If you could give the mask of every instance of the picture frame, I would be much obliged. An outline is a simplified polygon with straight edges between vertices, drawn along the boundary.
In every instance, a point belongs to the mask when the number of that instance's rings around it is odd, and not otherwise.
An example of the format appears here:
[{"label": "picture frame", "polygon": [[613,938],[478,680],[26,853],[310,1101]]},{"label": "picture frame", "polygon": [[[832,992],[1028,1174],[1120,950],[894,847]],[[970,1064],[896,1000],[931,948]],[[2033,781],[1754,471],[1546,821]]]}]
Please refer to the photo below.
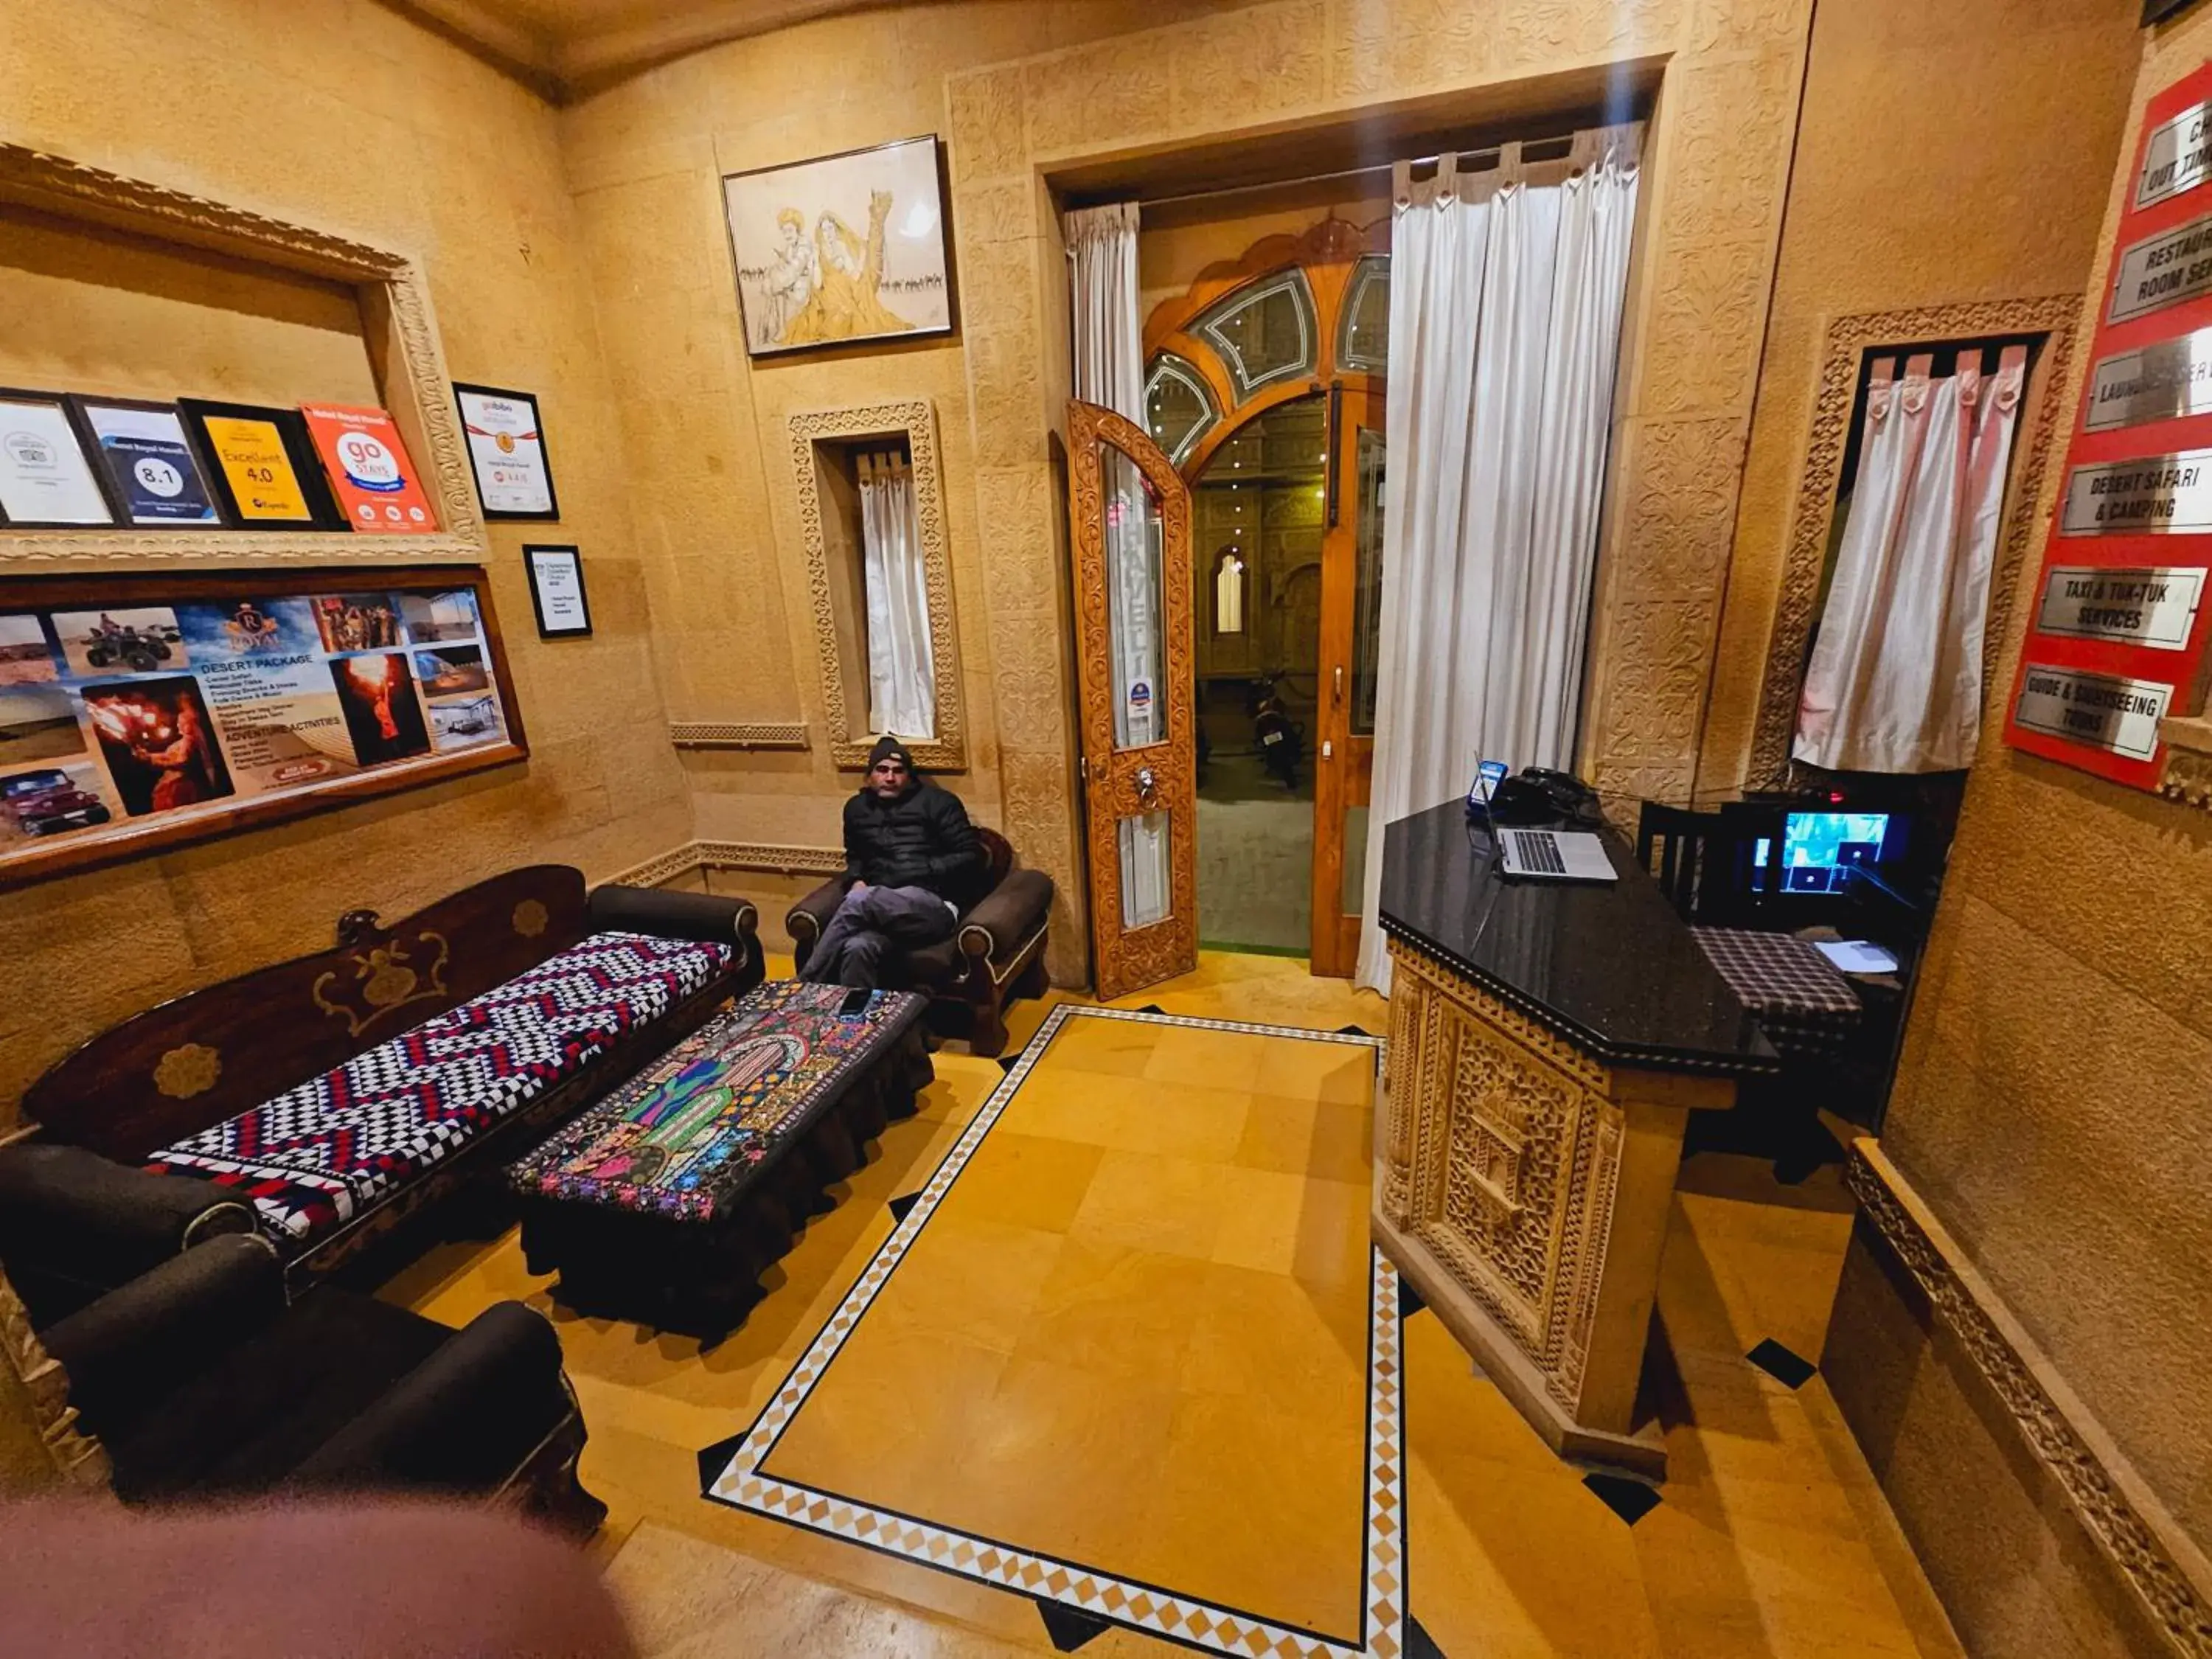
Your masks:
[{"label": "picture frame", "polygon": [[929,134],[833,155],[722,175],[723,202],[747,351],[753,359],[875,342],[890,343],[949,335],[957,326],[942,145],[936,134]]},{"label": "picture frame", "polygon": [[452,384],[473,479],[484,519],[494,521],[558,521],[560,511],[542,416],[535,393],[456,381]]},{"label": "picture frame", "polygon": [[[0,386],[0,524],[12,529],[112,529],[117,522],[113,505],[95,460],[86,452],[82,430],[70,412],[66,394]],[[52,509],[73,505],[83,516],[49,516]],[[8,418],[11,411],[21,411],[21,420]],[[50,498],[42,507],[35,504],[41,496]]]},{"label": "picture frame", "polygon": [[193,442],[181,409],[173,403],[86,394],[69,394],[64,401],[118,525],[135,529],[185,530],[220,527],[225,522],[206,462]]},{"label": "picture frame", "polygon": [[481,564],[422,564],[0,576],[0,891],[525,761],[530,751],[485,569]]},{"label": "picture frame", "polygon": [[[187,431],[202,459],[209,482],[226,523],[240,529],[284,532],[338,532],[350,528],[331,494],[321,465],[299,410],[186,398],[178,400]],[[261,480],[278,502],[289,493],[305,515],[297,518],[273,514],[240,495],[241,488],[250,489],[249,471],[264,466],[278,475]],[[236,428],[273,427],[277,454],[268,455],[266,441],[252,432],[228,429],[226,423]],[[279,460],[289,468],[288,478],[275,464]]]},{"label": "picture frame", "polygon": [[593,630],[578,547],[574,544],[531,544],[522,548],[540,638],[548,640],[590,637]]}]

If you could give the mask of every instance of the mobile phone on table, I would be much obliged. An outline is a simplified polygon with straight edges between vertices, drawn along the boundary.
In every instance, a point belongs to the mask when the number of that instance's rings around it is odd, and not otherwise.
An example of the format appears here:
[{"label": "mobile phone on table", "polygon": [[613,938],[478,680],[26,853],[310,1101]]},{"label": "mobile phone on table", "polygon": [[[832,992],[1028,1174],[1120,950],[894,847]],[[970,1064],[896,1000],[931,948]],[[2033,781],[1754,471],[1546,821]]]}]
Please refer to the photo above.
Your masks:
[{"label": "mobile phone on table", "polygon": [[841,1001],[837,1012],[839,1017],[847,1018],[856,1018],[865,1013],[870,1006],[874,993],[866,988],[855,988],[849,991]]}]

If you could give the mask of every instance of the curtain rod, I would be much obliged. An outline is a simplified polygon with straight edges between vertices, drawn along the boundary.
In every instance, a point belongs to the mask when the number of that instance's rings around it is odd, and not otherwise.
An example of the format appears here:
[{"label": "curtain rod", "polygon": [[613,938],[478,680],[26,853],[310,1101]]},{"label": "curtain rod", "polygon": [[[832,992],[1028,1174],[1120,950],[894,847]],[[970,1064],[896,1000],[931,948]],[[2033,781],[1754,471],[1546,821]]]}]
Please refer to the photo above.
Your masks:
[{"label": "curtain rod", "polygon": [[[1331,182],[1378,174],[1388,177],[1396,164],[1395,160],[1333,172],[1161,196],[1134,198],[1141,209]],[[1522,142],[1524,154],[1553,146],[1571,150],[1576,136],[1570,134]],[[1504,143],[1452,152],[1463,160],[1474,161],[1501,156]],[[1408,165],[1418,167],[1437,165],[1444,152],[1431,155],[1410,159]],[[1531,159],[1550,159],[1540,155]]]}]

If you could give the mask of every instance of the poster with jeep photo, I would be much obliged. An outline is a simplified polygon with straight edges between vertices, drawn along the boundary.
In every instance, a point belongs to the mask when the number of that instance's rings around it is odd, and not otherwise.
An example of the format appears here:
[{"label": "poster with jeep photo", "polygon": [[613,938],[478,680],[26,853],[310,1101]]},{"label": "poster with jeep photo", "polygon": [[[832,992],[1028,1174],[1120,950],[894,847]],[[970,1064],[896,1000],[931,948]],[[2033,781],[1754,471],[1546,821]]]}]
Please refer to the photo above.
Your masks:
[{"label": "poster with jeep photo", "polygon": [[[69,603],[0,612],[0,886],[109,856],[76,849],[112,838],[132,854],[308,811],[283,803],[337,785],[347,797],[396,789],[524,752],[495,652],[496,628],[480,588],[453,586],[457,572],[439,571],[415,590],[350,586],[343,577],[310,577],[289,590],[259,575],[179,577],[178,594],[145,578],[40,584]],[[383,787],[367,777],[386,768],[398,775]]]}]

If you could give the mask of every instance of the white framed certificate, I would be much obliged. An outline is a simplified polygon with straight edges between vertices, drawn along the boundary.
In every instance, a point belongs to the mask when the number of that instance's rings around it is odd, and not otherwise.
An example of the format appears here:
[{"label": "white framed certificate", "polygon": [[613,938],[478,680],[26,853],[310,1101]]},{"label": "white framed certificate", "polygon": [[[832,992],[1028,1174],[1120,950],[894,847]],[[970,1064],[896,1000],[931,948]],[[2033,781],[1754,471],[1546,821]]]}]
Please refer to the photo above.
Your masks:
[{"label": "white framed certificate", "polygon": [[455,382],[454,390],[480,502],[488,520],[556,520],[560,514],[536,397],[526,392]]},{"label": "white framed certificate", "polygon": [[18,529],[113,526],[116,519],[59,394],[0,390],[0,520]]},{"label": "white framed certificate", "polygon": [[542,638],[586,637],[592,631],[578,548],[573,545],[531,545],[524,548],[539,633]]}]

